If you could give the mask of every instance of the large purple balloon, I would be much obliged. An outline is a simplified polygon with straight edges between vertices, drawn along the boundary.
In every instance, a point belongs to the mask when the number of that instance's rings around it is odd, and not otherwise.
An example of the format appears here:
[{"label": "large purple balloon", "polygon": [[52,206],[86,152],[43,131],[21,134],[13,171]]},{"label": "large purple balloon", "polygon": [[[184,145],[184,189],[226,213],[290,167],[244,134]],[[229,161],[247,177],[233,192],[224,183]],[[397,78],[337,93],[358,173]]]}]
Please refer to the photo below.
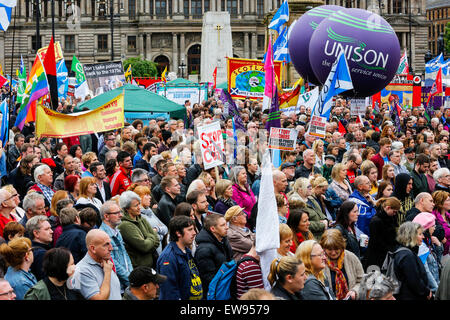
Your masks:
[{"label": "large purple balloon", "polygon": [[391,26],[380,16],[371,12],[361,9],[343,9],[331,15],[320,23],[311,38],[309,48],[309,55],[311,66],[318,80],[323,84],[326,80],[337,55],[344,50],[355,90],[346,92],[346,96],[366,97],[381,91],[394,77],[400,63],[400,45],[396,34]]},{"label": "large purple balloon", "polygon": [[344,8],[340,6],[332,5],[323,5],[314,8],[308,11],[296,20],[290,32],[288,45],[290,57],[295,68],[300,75],[309,82],[318,85],[320,84],[313,71],[310,65],[309,56],[309,43],[313,33],[319,24],[331,14],[339,10]]}]

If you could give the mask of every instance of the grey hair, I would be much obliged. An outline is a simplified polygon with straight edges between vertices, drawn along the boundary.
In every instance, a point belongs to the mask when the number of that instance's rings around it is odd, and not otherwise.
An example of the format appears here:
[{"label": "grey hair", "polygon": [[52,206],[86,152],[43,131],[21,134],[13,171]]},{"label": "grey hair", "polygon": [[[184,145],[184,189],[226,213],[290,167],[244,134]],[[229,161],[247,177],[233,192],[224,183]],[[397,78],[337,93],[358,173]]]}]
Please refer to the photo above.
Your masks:
[{"label": "grey hair", "polygon": [[120,196],[119,200],[119,204],[121,209],[125,210],[129,209],[133,200],[138,200],[140,203],[141,199],[135,192],[131,191],[124,191]]},{"label": "grey hair", "polygon": [[116,202],[112,200],[108,200],[101,206],[100,211],[100,215],[102,220],[104,220],[106,214],[110,213],[111,211],[111,207],[114,206],[118,206]]},{"label": "grey hair", "polygon": [[445,175],[446,175],[450,174],[450,170],[448,168],[444,167],[443,168],[437,169],[433,174],[433,178],[436,182]]},{"label": "grey hair", "polygon": [[31,240],[34,240],[34,231],[39,230],[40,228],[40,224],[45,221],[48,221],[48,217],[44,215],[38,215],[29,219],[26,224],[26,230]]},{"label": "grey hair", "polygon": [[311,149],[307,149],[303,151],[302,156],[304,159],[305,157],[305,155],[306,157],[308,153],[310,153],[314,154],[314,151]]},{"label": "grey hair", "polygon": [[246,169],[242,166],[239,165],[234,167],[230,170],[230,175],[229,177],[232,183],[234,184],[238,184],[237,176],[241,170],[245,170]]},{"label": "grey hair", "polygon": [[411,248],[417,246],[417,236],[419,229],[423,229],[421,225],[417,223],[411,221],[407,221],[402,224],[399,228],[397,234],[396,240],[402,245]]},{"label": "grey hair", "polygon": [[10,195],[10,194],[7,190],[3,189],[0,189],[0,204],[7,200],[7,199]]},{"label": "grey hair", "polygon": [[28,211],[28,209],[32,209],[35,205],[36,200],[40,199],[44,201],[45,203],[45,199],[44,196],[42,194],[35,192],[31,192],[33,193],[28,194],[24,197],[23,204],[23,206],[22,206],[25,211]]},{"label": "grey hair", "polygon": [[400,141],[394,141],[391,146],[391,149],[395,151],[399,151],[402,147],[403,149],[403,143]]},{"label": "grey hair", "polygon": [[148,177],[148,173],[145,169],[139,168],[135,168],[132,173],[131,178],[132,183],[135,183],[140,181],[142,176],[144,176]]},{"label": "grey hair", "polygon": [[50,170],[51,170],[49,166],[45,164],[42,164],[35,169],[34,174],[34,178],[35,182],[40,183],[40,180],[37,178],[41,175],[44,174],[44,170],[48,168]]},{"label": "grey hair", "polygon": [[379,300],[387,295],[387,294],[395,292],[399,285],[396,281],[388,277],[383,274],[378,270],[373,270],[365,274],[360,284],[358,295],[358,300],[371,300],[369,299]]},{"label": "grey hair", "polygon": [[363,184],[366,179],[367,179],[369,178],[363,175],[361,175],[356,177],[354,183],[355,189],[358,189],[359,185]]},{"label": "grey hair", "polygon": [[74,224],[75,222],[77,217],[79,217],[79,213],[78,212],[75,208],[71,207],[72,208],[67,207],[65,208],[63,208],[60,213],[60,222],[63,227],[67,225]]},{"label": "grey hair", "polygon": [[195,179],[189,186],[187,192],[186,191],[186,196],[187,198],[188,194],[195,190],[201,191],[198,189],[198,185],[202,183],[204,184],[204,182],[200,179]]},{"label": "grey hair", "polygon": [[60,199],[56,204],[56,212],[59,216],[61,210],[71,204],[73,205],[75,203],[70,199]]},{"label": "grey hair", "polygon": [[417,205],[420,201],[421,200],[426,196],[429,195],[431,196],[430,193],[426,192],[422,192],[420,193],[416,196],[414,200],[414,204]]}]

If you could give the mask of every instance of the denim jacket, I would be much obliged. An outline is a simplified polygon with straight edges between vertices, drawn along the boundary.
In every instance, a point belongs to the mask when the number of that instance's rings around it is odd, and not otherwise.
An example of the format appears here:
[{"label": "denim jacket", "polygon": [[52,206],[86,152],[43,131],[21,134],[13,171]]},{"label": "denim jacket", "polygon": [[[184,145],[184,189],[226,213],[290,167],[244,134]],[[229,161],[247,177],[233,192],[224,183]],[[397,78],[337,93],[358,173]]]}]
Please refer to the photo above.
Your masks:
[{"label": "denim jacket", "polygon": [[17,300],[23,300],[24,297],[27,291],[37,283],[37,279],[31,272],[27,272],[21,269],[17,270],[9,266],[6,273],[4,278],[8,281],[15,292]]}]

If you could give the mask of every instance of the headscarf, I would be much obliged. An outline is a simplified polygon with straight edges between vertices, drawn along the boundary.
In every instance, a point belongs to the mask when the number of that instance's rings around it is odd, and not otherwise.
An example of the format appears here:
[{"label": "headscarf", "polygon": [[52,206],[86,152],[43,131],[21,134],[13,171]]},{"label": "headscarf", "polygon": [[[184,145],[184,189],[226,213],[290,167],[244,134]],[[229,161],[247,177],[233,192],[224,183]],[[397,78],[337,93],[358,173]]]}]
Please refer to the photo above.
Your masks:
[{"label": "headscarf", "polygon": [[395,184],[393,196],[400,200],[402,203],[405,199],[411,195],[406,193],[406,188],[408,183],[412,178],[410,174],[406,173],[401,173],[395,177]]},{"label": "headscarf", "polygon": [[345,298],[348,292],[348,286],[347,281],[342,271],[342,270],[344,266],[344,260],[345,250],[343,250],[336,264],[335,264],[327,258],[327,264],[330,269],[331,270],[335,272],[335,284],[336,288],[335,292],[337,300],[341,300]]}]

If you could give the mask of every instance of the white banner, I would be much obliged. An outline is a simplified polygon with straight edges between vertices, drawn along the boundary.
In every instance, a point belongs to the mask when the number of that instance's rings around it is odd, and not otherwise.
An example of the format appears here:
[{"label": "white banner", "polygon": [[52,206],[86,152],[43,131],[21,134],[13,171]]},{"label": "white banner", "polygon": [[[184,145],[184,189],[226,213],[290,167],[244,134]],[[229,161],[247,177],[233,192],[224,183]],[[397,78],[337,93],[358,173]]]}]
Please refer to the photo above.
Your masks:
[{"label": "white banner", "polygon": [[280,109],[282,113],[288,116],[293,113],[298,113],[300,109],[300,106],[304,105],[308,110],[308,107],[311,111],[313,109],[314,105],[317,100],[319,96],[319,88],[317,87],[311,91],[305,93],[298,96],[298,101],[296,106],[286,107],[288,108],[282,108]]},{"label": "white banner", "polygon": [[191,107],[195,103],[200,103],[204,100],[207,100],[207,93],[206,89],[197,87],[192,88],[184,87],[179,88],[175,87],[168,87],[164,88],[159,88],[157,93],[178,104],[183,105],[187,99],[191,102]]},{"label": "white banner", "polygon": [[222,152],[222,154],[225,153],[224,142],[222,137],[222,133],[219,120],[197,128],[198,132],[198,136],[201,143],[201,149],[204,168],[207,170],[208,169],[224,164],[220,152],[215,148],[219,148]]},{"label": "white banner", "polygon": [[327,120],[325,117],[317,116],[313,115],[311,119],[311,120],[308,132],[310,135],[321,138],[325,138],[326,130],[326,126]]}]

